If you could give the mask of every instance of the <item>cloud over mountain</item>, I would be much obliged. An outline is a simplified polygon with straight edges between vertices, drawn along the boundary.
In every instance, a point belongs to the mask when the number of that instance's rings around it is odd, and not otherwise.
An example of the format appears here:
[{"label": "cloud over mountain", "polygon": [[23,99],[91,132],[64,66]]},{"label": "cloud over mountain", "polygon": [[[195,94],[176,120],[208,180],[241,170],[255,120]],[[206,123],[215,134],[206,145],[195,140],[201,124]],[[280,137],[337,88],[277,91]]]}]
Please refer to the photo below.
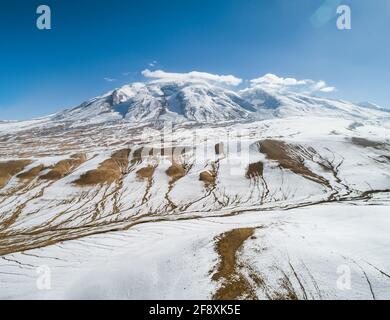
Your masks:
[{"label": "cloud over mountain", "polygon": [[[280,92],[287,91],[309,94],[316,93],[316,92],[327,93],[334,92],[336,88],[328,85],[324,80],[317,81],[310,79],[299,80],[294,78],[285,78],[269,73],[261,77],[250,80],[251,87],[258,87],[258,86]],[[186,81],[202,81],[232,86],[237,86],[241,84],[243,80],[233,75],[221,75],[195,71],[184,73],[177,73],[167,72],[160,70],[152,71],[148,69],[142,71],[142,75],[147,78],[159,80]]]},{"label": "cloud over mountain", "polygon": [[250,80],[252,87],[261,86],[270,89],[278,91],[291,91],[312,94],[310,93],[321,92],[326,93],[335,91],[336,87],[328,86],[324,80],[316,81],[309,79],[298,80],[294,78],[285,78],[279,77],[273,74],[267,74],[263,76],[252,80]]},{"label": "cloud over mountain", "polygon": [[236,77],[232,75],[219,75],[202,72],[194,71],[186,73],[174,73],[166,72],[161,70],[151,71],[147,69],[142,72],[143,76],[147,78],[161,79],[174,80],[189,81],[200,80],[214,82],[223,84],[236,86],[242,83],[242,79]]}]

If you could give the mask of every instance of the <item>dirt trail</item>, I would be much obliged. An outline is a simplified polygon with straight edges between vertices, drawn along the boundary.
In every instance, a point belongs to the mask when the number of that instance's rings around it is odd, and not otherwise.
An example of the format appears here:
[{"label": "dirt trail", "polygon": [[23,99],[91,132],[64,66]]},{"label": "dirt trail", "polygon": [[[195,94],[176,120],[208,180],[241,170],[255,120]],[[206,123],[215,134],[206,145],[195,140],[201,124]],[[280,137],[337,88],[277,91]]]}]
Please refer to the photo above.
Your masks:
[{"label": "dirt trail", "polygon": [[248,238],[252,237],[254,233],[255,228],[245,228],[241,229],[237,229],[224,233],[218,240],[216,244],[216,250],[220,258],[220,263],[217,271],[212,278],[215,281],[220,281],[222,282],[221,286],[213,296],[213,300],[233,300],[245,298],[246,299],[257,299],[256,293],[247,279],[240,272],[238,263],[237,254],[240,249]]}]

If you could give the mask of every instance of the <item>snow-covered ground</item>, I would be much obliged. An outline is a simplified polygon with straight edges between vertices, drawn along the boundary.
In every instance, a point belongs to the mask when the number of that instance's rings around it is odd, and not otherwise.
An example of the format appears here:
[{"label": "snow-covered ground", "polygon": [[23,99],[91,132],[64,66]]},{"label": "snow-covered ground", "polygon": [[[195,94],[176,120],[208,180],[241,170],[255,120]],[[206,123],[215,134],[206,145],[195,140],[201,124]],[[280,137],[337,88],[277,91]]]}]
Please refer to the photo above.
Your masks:
[{"label": "snow-covered ground", "polygon": [[[388,235],[390,224],[388,206],[383,205],[369,206],[359,203],[343,205],[327,205],[287,211],[263,212],[254,212],[231,217],[195,219],[184,221],[156,222],[135,226],[129,230],[88,237],[22,253],[7,255],[0,262],[0,298],[55,299],[210,299],[219,284],[212,281],[212,274],[218,263],[218,256],[214,249],[215,237],[227,231],[238,228],[255,228],[255,237],[247,240],[237,256],[243,264],[243,271],[256,272],[264,280],[266,286],[254,286],[259,298],[266,298],[266,292],[283,292],[281,282],[286,274],[300,299],[389,299],[390,269],[390,239]],[[40,276],[35,270],[42,266],[49,268],[51,281],[49,290],[38,290]]]}]

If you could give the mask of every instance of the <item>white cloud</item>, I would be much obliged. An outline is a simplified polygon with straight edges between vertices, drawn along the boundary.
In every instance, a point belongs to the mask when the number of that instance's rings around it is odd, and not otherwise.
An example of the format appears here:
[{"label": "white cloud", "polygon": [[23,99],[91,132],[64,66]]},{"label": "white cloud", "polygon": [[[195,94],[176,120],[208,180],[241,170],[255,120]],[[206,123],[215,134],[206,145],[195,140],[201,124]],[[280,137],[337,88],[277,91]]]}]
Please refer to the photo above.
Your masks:
[{"label": "white cloud", "polygon": [[295,91],[303,93],[309,93],[322,92],[327,93],[332,92],[336,90],[336,87],[328,86],[325,81],[315,81],[310,79],[298,80],[294,78],[282,78],[277,76],[273,74],[266,74],[264,76],[250,81],[252,86],[262,86],[267,88],[279,91]]},{"label": "white cloud", "polygon": [[325,81],[320,81],[316,83],[313,80],[313,85],[312,87],[313,91],[328,92],[332,92],[336,90],[336,88],[334,87],[328,86]]},{"label": "white cloud", "polygon": [[319,90],[322,92],[332,92],[336,91],[336,88],[334,87],[325,87]]},{"label": "white cloud", "polygon": [[116,79],[105,77],[104,80],[108,82],[115,82],[116,80]]},{"label": "white cloud", "polygon": [[144,77],[158,79],[176,80],[187,81],[200,80],[205,81],[222,83],[228,85],[233,85],[235,86],[240,84],[243,80],[231,75],[219,75],[202,72],[193,71],[188,73],[173,73],[165,72],[161,70],[151,71],[147,69],[142,72]]},{"label": "white cloud", "polygon": [[[279,77],[273,74],[267,74],[256,79],[250,80],[251,87],[259,86],[277,91],[291,91],[309,94],[317,92],[328,93],[336,90],[336,88],[328,85],[324,80],[316,81],[309,79],[300,80],[293,78],[287,78]],[[173,73],[160,70],[153,71],[147,70],[142,71],[142,75],[147,78],[162,80],[187,81],[204,81],[214,83],[221,83],[221,84],[237,86],[243,82],[243,80],[232,75],[220,75],[203,72],[194,71],[186,73]]]},{"label": "white cloud", "polygon": [[150,68],[151,67],[154,67],[159,63],[155,60],[149,63]]}]

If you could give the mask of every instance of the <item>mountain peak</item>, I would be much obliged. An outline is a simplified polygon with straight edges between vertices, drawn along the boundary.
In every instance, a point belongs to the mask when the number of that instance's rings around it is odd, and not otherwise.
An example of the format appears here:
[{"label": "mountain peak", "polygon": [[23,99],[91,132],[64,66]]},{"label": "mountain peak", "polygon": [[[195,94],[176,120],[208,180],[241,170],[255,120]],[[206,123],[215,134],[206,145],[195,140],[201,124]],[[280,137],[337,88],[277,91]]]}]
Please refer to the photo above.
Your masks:
[{"label": "mountain peak", "polygon": [[[316,97],[306,93],[297,93],[276,89],[260,83],[242,90],[235,90],[223,84],[224,78],[220,81],[207,81],[207,77],[203,74],[203,78],[192,76],[180,77],[168,76],[145,83],[138,82],[129,84],[111,91],[99,97],[94,98],[72,109],[61,112],[54,116],[54,120],[86,124],[119,121],[126,121],[133,124],[151,123],[163,120],[168,120],[177,123],[214,123],[255,120],[278,117],[302,116],[311,115],[318,116],[356,118],[360,119],[378,117],[382,115],[383,109],[375,105],[355,105],[348,102]],[[285,79],[288,83],[292,80]]]}]

